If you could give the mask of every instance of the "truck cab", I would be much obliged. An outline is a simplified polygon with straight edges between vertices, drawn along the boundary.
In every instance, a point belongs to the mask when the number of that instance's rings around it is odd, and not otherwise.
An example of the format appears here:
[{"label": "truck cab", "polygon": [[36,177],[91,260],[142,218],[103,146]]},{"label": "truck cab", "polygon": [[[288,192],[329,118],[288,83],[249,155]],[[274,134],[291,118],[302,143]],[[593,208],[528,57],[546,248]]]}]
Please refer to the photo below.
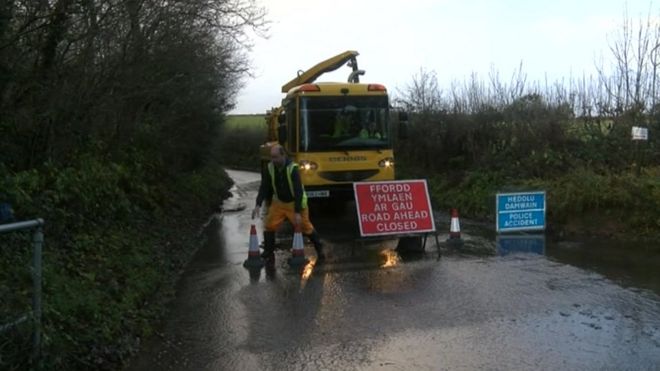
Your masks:
[{"label": "truck cab", "polygon": [[[281,106],[273,109],[266,115],[269,128],[268,142],[261,146],[262,166],[268,162],[270,147],[278,142],[285,147],[290,157],[300,165],[301,178],[309,198],[317,198],[335,200],[348,200],[353,198],[353,182],[394,180],[395,176],[392,134],[387,90],[384,85],[360,83],[358,78],[365,72],[357,69],[356,51],[347,51],[316,65],[283,86],[282,91],[286,93]],[[338,68],[347,63],[352,69],[347,82],[313,82],[321,74]]]}]

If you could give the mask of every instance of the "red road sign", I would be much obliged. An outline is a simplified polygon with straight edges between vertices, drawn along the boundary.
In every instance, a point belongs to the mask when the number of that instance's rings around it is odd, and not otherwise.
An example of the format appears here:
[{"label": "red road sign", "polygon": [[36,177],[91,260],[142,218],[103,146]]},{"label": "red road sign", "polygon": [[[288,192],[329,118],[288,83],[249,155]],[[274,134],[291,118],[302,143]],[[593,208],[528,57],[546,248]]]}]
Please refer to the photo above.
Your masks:
[{"label": "red road sign", "polygon": [[371,236],[430,232],[435,231],[432,211],[427,188],[426,180],[408,180],[404,181],[368,182],[353,183],[361,236]]}]

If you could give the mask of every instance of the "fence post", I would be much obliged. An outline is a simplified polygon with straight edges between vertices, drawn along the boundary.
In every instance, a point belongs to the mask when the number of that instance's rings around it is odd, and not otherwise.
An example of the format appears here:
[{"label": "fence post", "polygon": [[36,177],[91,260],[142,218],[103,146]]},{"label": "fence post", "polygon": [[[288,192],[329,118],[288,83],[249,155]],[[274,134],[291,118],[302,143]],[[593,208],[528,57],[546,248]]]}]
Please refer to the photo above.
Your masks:
[{"label": "fence post", "polygon": [[41,355],[42,312],[42,251],[44,238],[42,224],[43,226],[43,219],[38,219],[39,224],[35,229],[33,235],[33,244],[34,248],[33,261],[33,273],[32,271],[34,289],[33,296],[33,317],[34,323],[33,346],[33,358],[36,363],[37,369],[40,369]]}]

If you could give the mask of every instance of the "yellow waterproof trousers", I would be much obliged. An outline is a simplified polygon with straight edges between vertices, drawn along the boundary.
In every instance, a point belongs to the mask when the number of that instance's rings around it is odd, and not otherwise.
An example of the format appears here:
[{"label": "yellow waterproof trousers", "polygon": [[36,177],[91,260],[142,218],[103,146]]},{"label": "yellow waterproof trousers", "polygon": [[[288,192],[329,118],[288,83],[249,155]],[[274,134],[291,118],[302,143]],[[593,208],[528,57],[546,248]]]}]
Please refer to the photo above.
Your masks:
[{"label": "yellow waterproof trousers", "polygon": [[[273,199],[269,207],[264,223],[264,230],[268,232],[276,232],[286,218],[295,227],[295,213],[294,202],[284,203],[280,201]],[[305,207],[300,213],[302,218],[301,229],[302,233],[308,235],[313,232],[314,228],[309,218],[309,209]]]}]

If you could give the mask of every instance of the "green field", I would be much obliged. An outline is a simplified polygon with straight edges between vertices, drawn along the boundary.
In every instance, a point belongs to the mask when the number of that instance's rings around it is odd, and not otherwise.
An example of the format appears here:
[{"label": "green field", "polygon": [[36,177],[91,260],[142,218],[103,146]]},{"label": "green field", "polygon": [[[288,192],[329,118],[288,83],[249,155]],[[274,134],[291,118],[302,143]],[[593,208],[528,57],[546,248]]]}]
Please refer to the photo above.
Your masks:
[{"label": "green field", "polygon": [[230,129],[243,128],[256,128],[263,129],[265,132],[266,128],[265,115],[261,114],[241,114],[239,115],[227,115],[226,128]]},{"label": "green field", "polygon": [[253,114],[249,115],[228,115],[225,123],[222,128],[220,137],[216,149],[216,153],[219,157],[225,166],[237,169],[259,170],[260,163],[259,154],[259,147],[266,141],[267,131],[267,126],[265,120],[265,115],[259,114]]}]

